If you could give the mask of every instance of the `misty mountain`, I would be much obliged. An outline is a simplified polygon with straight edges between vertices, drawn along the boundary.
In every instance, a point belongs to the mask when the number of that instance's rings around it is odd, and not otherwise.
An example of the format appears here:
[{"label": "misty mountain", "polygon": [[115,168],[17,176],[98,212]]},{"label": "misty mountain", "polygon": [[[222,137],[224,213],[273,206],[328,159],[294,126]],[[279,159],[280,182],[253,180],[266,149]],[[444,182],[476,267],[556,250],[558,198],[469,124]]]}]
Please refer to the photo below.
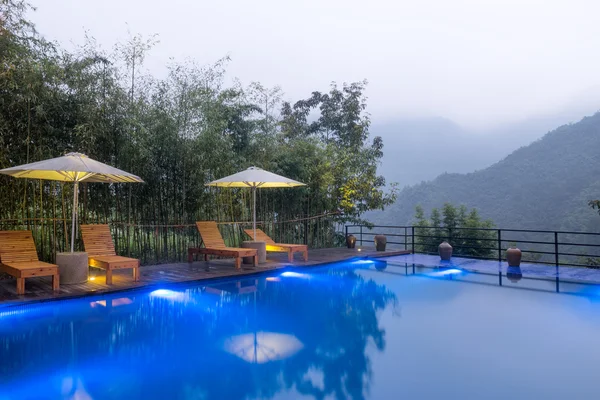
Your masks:
[{"label": "misty mountain", "polygon": [[[600,216],[586,206],[589,200],[600,198],[600,112],[575,124],[563,125],[534,142],[513,152],[502,160],[484,169],[466,174],[450,173],[442,174],[432,181],[404,188],[400,193],[395,204],[383,212],[369,215],[369,219],[375,223],[396,224],[411,224],[416,205],[421,204],[428,213],[434,207],[441,207],[445,201],[478,208],[483,217],[492,219],[498,226],[505,228],[600,231]],[[413,166],[415,173],[431,160],[423,156],[421,161]],[[415,162],[419,160],[409,148],[396,154],[412,157]],[[455,154],[448,153],[445,157],[459,161]],[[437,151],[444,149],[440,146],[436,146]],[[434,155],[433,149],[427,154]]]},{"label": "misty mountain", "polygon": [[582,92],[577,100],[564,105],[560,111],[490,128],[485,130],[476,131],[468,130],[445,118],[423,118],[401,119],[384,122],[374,122],[370,129],[372,136],[382,136],[384,143],[384,157],[379,171],[386,179],[388,183],[397,182],[401,188],[430,180],[444,173],[468,173],[485,168],[499,161],[517,149],[527,145],[540,138],[549,131],[559,126],[577,121],[584,115],[594,114],[598,109],[600,98],[597,91]]}]

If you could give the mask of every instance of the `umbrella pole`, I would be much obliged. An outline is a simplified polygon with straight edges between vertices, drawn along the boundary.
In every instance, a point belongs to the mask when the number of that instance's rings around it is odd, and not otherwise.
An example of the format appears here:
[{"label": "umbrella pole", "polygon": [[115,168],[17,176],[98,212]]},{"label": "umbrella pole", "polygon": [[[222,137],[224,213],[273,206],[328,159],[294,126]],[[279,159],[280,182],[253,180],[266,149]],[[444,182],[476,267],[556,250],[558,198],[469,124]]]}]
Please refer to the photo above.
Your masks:
[{"label": "umbrella pole", "polygon": [[256,186],[254,186],[252,187],[253,197],[253,240],[256,241]]},{"label": "umbrella pole", "polygon": [[72,218],[71,243],[71,253],[74,253],[74,244],[76,233],[76,223],[77,215],[78,193],[78,182],[76,181],[75,180],[74,187],[73,203]]}]

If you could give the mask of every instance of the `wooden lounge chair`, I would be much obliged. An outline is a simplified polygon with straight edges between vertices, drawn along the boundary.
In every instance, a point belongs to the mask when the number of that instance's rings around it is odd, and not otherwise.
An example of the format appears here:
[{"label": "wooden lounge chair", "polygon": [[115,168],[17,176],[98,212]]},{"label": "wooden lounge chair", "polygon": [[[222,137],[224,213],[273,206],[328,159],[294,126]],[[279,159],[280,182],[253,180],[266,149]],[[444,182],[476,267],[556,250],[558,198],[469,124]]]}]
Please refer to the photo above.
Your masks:
[{"label": "wooden lounge chair", "polygon": [[85,249],[88,254],[88,264],[93,267],[100,268],[106,270],[106,285],[112,285],[112,271],[118,269],[133,269],[133,281],[139,281],[139,269],[140,263],[138,259],[124,257],[116,255],[115,248],[108,224],[95,224],[93,225],[81,225],[80,227]]},{"label": "wooden lounge chair", "polygon": [[[276,243],[265,233],[261,229],[256,229],[256,240],[266,242],[266,252],[287,252],[288,256],[288,262],[293,262],[294,253],[298,252],[302,253],[304,261],[308,260],[308,245],[288,244]],[[245,229],[244,232],[253,239],[254,236],[252,229]]]},{"label": "wooden lounge chair", "polygon": [[59,271],[57,265],[39,261],[33,238],[31,231],[0,231],[0,272],[4,272],[16,278],[17,282],[17,294],[22,295],[25,291],[25,278],[41,276],[52,276],[52,284],[54,292],[59,290]]},{"label": "wooden lounge chair", "polygon": [[241,269],[241,262],[243,257],[253,257],[253,263],[256,268],[258,265],[258,253],[256,249],[227,247],[220,233],[217,225],[215,221],[198,221],[196,224],[202,240],[204,244],[205,248],[188,248],[188,262],[192,262],[195,254],[204,254],[204,261],[208,261],[208,255],[214,255],[224,257],[230,257],[235,258],[235,265],[236,269]]}]

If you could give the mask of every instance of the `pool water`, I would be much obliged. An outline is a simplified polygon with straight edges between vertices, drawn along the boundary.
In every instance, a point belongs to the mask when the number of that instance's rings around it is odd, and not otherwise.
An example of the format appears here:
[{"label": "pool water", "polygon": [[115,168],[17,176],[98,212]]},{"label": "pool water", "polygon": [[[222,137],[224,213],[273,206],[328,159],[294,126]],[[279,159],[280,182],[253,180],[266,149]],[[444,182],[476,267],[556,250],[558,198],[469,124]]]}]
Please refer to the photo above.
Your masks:
[{"label": "pool water", "polygon": [[586,287],[577,295],[493,285],[475,274],[468,274],[458,269],[413,268],[384,261],[359,260],[327,266],[261,275],[246,279],[166,287],[149,291],[131,291],[110,295],[0,308],[0,399],[340,399],[597,399],[600,388],[597,371],[600,360],[600,304],[597,287]]}]

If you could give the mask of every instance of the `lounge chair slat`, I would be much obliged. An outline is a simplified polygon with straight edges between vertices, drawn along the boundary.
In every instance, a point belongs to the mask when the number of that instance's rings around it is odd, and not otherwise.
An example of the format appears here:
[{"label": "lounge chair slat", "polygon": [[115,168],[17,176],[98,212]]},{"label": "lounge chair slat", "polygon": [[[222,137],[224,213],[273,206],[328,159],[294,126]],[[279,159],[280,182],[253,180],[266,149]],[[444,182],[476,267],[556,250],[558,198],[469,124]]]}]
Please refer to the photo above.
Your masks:
[{"label": "lounge chair slat", "polygon": [[241,263],[242,257],[253,257],[254,261],[254,267],[258,266],[258,253],[256,249],[227,247],[221,235],[216,222],[214,221],[197,221],[196,224],[202,240],[204,244],[205,248],[188,248],[188,261],[192,263],[194,254],[203,254],[206,261],[209,255],[213,255],[225,257],[231,257],[235,258],[235,265],[237,269],[241,268]]},{"label": "lounge chair slat", "polygon": [[88,254],[88,262],[90,266],[106,270],[106,284],[112,284],[112,271],[118,269],[133,269],[133,281],[139,281],[139,267],[140,263],[138,259],[124,257],[116,255],[114,244],[110,230],[109,225],[105,224],[95,224],[93,225],[81,225],[81,231],[85,249]]},{"label": "lounge chair slat", "polygon": [[[265,233],[260,229],[256,229],[256,239],[260,241],[266,241],[266,252],[284,252],[288,254],[288,262],[292,262],[294,253],[302,253],[304,261],[308,261],[308,245],[289,244],[277,243]],[[244,232],[253,239],[254,236],[253,229],[245,229]]]},{"label": "lounge chair slat", "polygon": [[53,282],[53,290],[59,291],[59,271],[57,265],[39,261],[35,245],[31,231],[0,231],[0,272],[4,272],[16,278],[17,294],[24,294],[25,288],[25,278],[44,276],[52,276]]}]

